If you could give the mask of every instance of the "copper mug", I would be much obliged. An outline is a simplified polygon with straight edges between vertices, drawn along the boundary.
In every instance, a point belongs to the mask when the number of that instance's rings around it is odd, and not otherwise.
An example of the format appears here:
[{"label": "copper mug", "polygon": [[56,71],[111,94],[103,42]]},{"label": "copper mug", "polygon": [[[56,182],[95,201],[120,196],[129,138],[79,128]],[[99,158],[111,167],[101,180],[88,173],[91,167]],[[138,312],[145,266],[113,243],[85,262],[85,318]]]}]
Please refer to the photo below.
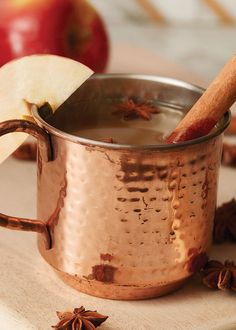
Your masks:
[{"label": "copper mug", "polygon": [[[91,140],[72,135],[49,123],[40,113],[38,109],[33,107],[33,116],[38,125],[24,120],[11,120],[0,124],[0,135],[12,132],[27,132],[38,139],[38,180],[37,221],[0,215],[0,225],[12,229],[38,232],[38,247],[42,256],[66,282],[82,292],[101,297],[113,299],[141,299],[154,297],[166,294],[180,287],[199,267],[211,244],[214,212],[216,204],[218,176],[221,158],[223,132],[231,119],[228,112],[220,121],[213,132],[208,135],[198,139],[174,145],[161,145],[141,146],[113,144]],[[133,95],[155,100],[167,106],[174,106],[185,112],[189,109],[202,93],[202,89],[187,83],[168,78],[140,75],[120,75],[96,75],[90,79],[80,96],[75,96],[71,103],[77,106],[68,125],[80,118],[79,97],[84,102],[94,103],[90,110],[95,112],[97,99],[120,97]]]}]

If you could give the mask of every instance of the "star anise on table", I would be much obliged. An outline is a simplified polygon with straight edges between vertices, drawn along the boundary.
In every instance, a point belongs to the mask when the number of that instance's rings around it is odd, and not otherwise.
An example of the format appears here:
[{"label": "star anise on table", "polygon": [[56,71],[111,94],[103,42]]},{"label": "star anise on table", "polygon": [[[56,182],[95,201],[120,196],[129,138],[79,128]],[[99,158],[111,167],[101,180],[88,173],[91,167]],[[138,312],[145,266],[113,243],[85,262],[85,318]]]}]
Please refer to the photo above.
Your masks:
[{"label": "star anise on table", "polygon": [[57,312],[57,316],[58,316],[60,320],[57,325],[51,327],[57,330],[92,330],[96,328],[102,324],[109,317],[100,314],[95,311],[91,311],[87,310],[82,306],[79,308],[75,308],[72,313],[71,311],[67,312]]},{"label": "star anise on table", "polygon": [[141,118],[145,120],[150,120],[152,115],[152,114],[156,114],[160,112],[160,110],[158,109],[150,103],[148,102],[136,102],[132,99],[129,99],[121,103],[114,105],[117,110],[112,113],[116,114],[120,114],[119,113],[123,114],[124,118],[126,119],[130,119]]},{"label": "star anise on table", "polygon": [[228,290],[232,289],[230,290],[236,291],[236,267],[233,261],[230,261],[226,260],[223,264],[219,261],[215,260],[210,260],[204,267],[201,271],[200,273],[202,277],[202,282],[208,287],[212,289]]},{"label": "star anise on table", "polygon": [[227,239],[236,240],[236,203],[235,199],[232,199],[232,200],[228,202],[217,208],[215,215],[214,224],[213,238],[216,243],[221,243],[223,242]]}]

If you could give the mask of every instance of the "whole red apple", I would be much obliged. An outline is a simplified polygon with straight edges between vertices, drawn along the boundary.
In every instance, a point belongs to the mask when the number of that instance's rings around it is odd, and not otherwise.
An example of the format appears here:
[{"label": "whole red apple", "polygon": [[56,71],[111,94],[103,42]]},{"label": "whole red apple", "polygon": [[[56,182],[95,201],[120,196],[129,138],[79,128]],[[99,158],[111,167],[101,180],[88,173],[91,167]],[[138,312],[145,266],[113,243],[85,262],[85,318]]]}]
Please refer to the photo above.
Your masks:
[{"label": "whole red apple", "polygon": [[69,57],[81,62],[89,67],[96,72],[101,72],[105,70],[109,55],[109,43],[107,33],[103,21],[95,9],[85,0],[0,0],[0,66],[13,59],[21,57],[26,55],[47,53]]}]

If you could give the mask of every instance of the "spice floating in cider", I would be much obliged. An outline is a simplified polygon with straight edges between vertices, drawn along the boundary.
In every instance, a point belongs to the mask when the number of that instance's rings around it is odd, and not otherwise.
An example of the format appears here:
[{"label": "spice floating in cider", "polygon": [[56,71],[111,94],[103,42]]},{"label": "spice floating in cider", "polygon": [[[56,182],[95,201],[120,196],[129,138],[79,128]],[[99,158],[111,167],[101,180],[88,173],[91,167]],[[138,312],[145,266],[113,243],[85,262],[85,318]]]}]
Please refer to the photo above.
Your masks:
[{"label": "spice floating in cider", "polygon": [[[114,105],[112,105],[108,102],[99,106],[106,107],[106,110],[101,112],[106,115],[94,117],[91,121],[87,120],[83,122],[81,121],[77,123],[77,128],[69,131],[71,134],[88,139],[111,143],[131,145],[147,145],[164,144],[166,138],[183,117],[183,113],[177,109],[161,106],[155,107],[150,105],[149,108],[154,112],[146,112],[150,116],[150,120],[146,120],[141,116],[137,116],[137,113],[128,118],[126,111],[124,116],[122,112],[120,113],[114,113]],[[144,105],[142,105],[142,111],[144,111]],[[146,109],[147,105],[145,105]]]},{"label": "spice floating in cider", "polygon": [[156,114],[160,112],[160,110],[151,103],[149,102],[145,102],[139,103],[141,102],[136,102],[132,99],[127,99],[126,101],[119,103],[115,105],[116,111],[114,111],[114,114],[119,114],[123,115],[124,119],[133,119],[140,118],[145,120],[149,120],[152,118],[152,114]]}]

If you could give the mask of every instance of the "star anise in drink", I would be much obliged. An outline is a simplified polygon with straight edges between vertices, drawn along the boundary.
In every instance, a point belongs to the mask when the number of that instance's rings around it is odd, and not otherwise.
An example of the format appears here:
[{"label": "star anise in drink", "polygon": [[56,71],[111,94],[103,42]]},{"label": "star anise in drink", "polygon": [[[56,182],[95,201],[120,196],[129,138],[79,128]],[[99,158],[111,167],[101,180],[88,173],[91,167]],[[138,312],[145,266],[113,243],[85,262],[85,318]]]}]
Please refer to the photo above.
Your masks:
[{"label": "star anise in drink", "polygon": [[230,290],[236,291],[236,267],[234,262],[226,260],[223,264],[219,261],[215,260],[211,260],[207,262],[207,263],[201,271],[202,279],[203,283],[208,287],[212,289],[228,290],[232,289]]},{"label": "star anise in drink", "polygon": [[232,199],[232,200],[228,202],[217,208],[215,215],[214,226],[213,237],[215,242],[217,243],[221,243],[225,241],[227,239],[236,240],[236,203],[235,199]]},{"label": "star anise in drink", "polygon": [[60,320],[57,325],[51,327],[57,330],[92,330],[96,328],[102,324],[109,317],[100,314],[95,311],[91,311],[87,310],[82,306],[79,308],[75,308],[72,313],[71,311],[67,312],[57,312],[57,314]]},{"label": "star anise in drink", "polygon": [[116,114],[120,114],[121,113],[125,119],[130,119],[141,118],[145,120],[150,120],[152,116],[152,114],[156,114],[160,112],[160,110],[158,109],[153,105],[149,102],[137,102],[132,99],[129,99],[121,103],[114,105],[117,110],[112,113]]}]

